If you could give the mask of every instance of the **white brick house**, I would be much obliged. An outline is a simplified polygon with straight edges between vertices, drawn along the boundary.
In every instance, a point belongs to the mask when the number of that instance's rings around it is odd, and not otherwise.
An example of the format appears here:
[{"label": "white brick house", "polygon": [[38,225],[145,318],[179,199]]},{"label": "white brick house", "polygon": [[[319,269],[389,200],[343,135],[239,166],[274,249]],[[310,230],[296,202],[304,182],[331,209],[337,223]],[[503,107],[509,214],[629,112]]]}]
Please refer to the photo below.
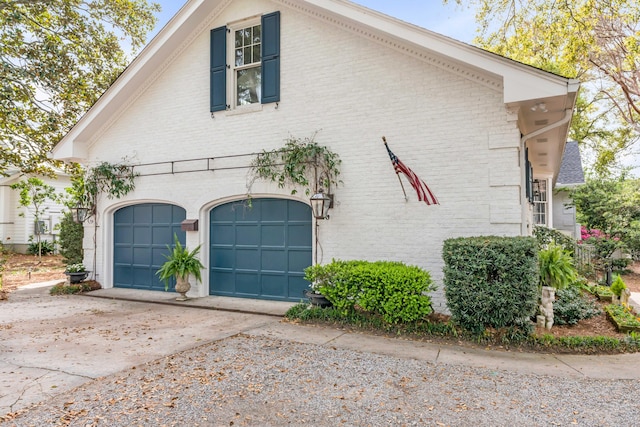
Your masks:
[{"label": "white brick house", "polygon": [[[16,171],[9,171],[8,177],[0,177],[0,240],[7,249],[20,253],[26,253],[31,240],[36,243],[35,233],[41,233],[40,238],[53,243],[57,242],[60,230],[58,226],[64,215],[64,205],[60,202],[48,200],[41,206],[40,224],[36,227],[35,218],[35,210],[32,206],[24,207],[20,205],[20,191],[12,189],[11,185],[27,180],[30,176],[23,175]],[[71,183],[68,175],[58,172],[54,178],[38,176],[46,184],[55,188],[55,193],[64,194],[66,187],[70,187]]]},{"label": "white brick house", "polygon": [[[333,259],[398,260],[428,269],[440,287],[434,306],[443,311],[441,247],[445,238],[478,235],[529,235],[532,227],[531,177],[557,175],[579,83],[498,56],[343,0],[190,0],[55,148],[54,157],[90,165],[100,161],[120,162],[125,156],[139,174],[134,192],[119,200],[102,199],[98,206],[96,273],[101,285],[159,289],[152,272],[163,259],[160,254],[183,219],[198,219],[199,228],[180,234],[190,248],[202,243],[203,284],[192,288],[191,296],[222,295],[292,300],[300,300],[301,268],[316,258],[323,263]],[[246,209],[247,169],[231,167],[246,165],[252,157],[233,157],[281,147],[288,136],[308,137],[318,130],[316,141],[341,155],[343,185],[333,191],[336,200],[329,219],[314,227],[308,197],[260,180],[252,186],[253,209]],[[385,135],[393,152],[428,184],[441,203],[432,207],[417,201],[415,192],[404,181],[409,198],[406,202],[381,139]],[[239,48],[246,64],[254,42],[234,44],[236,31],[253,28],[252,38],[262,43],[262,59],[256,57],[257,70],[234,61]],[[261,72],[263,87],[251,88],[251,79]],[[93,242],[87,237],[85,257],[93,259]]]}]

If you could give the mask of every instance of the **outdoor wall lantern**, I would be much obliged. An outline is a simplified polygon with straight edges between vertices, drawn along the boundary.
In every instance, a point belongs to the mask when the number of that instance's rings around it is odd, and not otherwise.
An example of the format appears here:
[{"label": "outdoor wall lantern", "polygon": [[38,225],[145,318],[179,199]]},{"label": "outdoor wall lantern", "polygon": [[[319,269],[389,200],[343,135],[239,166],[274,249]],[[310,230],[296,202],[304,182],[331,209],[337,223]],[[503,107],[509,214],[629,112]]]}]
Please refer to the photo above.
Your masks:
[{"label": "outdoor wall lantern", "polygon": [[329,209],[333,207],[333,195],[325,193],[323,189],[319,189],[319,191],[310,198],[311,205],[314,217],[317,219],[329,219],[329,215],[328,213]]},{"label": "outdoor wall lantern", "polygon": [[87,207],[81,207],[79,206],[74,208],[70,208],[71,213],[73,221],[77,223],[83,223],[90,217],[91,213],[91,209]]}]

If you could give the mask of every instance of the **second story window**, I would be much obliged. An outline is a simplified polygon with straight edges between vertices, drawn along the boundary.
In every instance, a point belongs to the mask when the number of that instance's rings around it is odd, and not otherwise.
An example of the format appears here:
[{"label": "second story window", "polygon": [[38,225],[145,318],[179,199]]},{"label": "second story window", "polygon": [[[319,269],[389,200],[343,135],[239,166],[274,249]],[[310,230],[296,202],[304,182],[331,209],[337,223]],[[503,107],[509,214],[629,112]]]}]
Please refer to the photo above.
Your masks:
[{"label": "second story window", "polygon": [[234,60],[235,100],[237,106],[257,103],[261,102],[261,25],[252,25],[234,31]]}]

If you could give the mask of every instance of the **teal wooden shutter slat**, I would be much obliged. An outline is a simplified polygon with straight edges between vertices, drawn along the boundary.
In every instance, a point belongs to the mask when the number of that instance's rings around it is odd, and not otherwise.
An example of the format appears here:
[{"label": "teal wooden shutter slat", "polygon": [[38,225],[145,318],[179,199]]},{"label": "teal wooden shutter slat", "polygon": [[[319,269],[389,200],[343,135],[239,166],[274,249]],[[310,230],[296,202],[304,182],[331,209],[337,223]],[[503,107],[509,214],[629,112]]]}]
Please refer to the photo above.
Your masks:
[{"label": "teal wooden shutter slat", "polygon": [[227,28],[224,26],[211,30],[210,35],[210,68],[210,112],[226,110],[226,56],[226,38]]},{"label": "teal wooden shutter slat", "polygon": [[280,101],[280,12],[275,12],[262,16],[262,51],[261,64],[262,70],[261,86],[262,96],[261,103],[265,104]]}]

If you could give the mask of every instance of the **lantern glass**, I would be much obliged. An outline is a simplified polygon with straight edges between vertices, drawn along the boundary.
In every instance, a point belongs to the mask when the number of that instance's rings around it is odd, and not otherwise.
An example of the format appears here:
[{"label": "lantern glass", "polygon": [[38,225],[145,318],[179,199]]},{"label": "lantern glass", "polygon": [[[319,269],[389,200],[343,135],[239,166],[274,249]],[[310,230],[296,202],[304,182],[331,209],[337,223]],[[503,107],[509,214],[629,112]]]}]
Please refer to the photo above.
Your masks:
[{"label": "lantern glass", "polygon": [[328,211],[331,206],[331,197],[321,190],[312,196],[310,200],[314,217],[317,219],[329,219]]}]

